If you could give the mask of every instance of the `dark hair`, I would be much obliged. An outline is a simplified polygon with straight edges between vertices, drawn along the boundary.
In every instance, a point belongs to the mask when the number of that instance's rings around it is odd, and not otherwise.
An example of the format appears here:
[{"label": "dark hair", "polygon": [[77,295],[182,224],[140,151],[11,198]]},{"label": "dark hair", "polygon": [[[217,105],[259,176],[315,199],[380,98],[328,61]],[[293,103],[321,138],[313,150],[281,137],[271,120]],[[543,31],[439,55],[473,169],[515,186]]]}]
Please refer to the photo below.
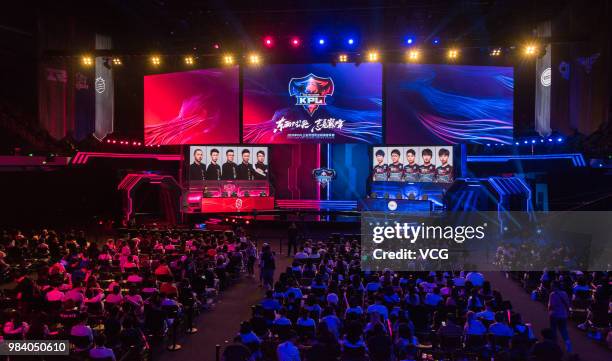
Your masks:
[{"label": "dark hair", "polygon": [[246,154],[244,153],[250,154],[250,151],[249,150],[245,148],[245,149],[242,150],[242,154]]},{"label": "dark hair", "polygon": [[210,155],[212,155],[214,153],[219,153],[219,150],[216,148],[214,148],[210,150]]},{"label": "dark hair", "polygon": [[263,150],[259,150],[257,153],[258,156],[260,154],[265,156],[265,152]]},{"label": "dark hair", "polygon": [[445,148],[441,148],[438,153],[440,157],[441,156],[444,155],[449,156],[450,154],[449,150]]},{"label": "dark hair", "polygon": [[195,155],[198,151],[203,152],[202,149],[198,148],[196,150],[195,148],[193,155],[194,153],[194,157]]},{"label": "dark hair", "polygon": [[380,149],[376,151],[375,156],[383,156],[383,157],[385,156],[385,152],[381,149]]},{"label": "dark hair", "polygon": [[234,153],[234,150],[233,149],[229,149],[227,150],[226,151],[226,155],[231,152]]},{"label": "dark hair", "polygon": [[102,333],[100,333],[96,335],[94,339],[94,342],[96,346],[104,346],[106,343],[106,336]]},{"label": "dark hair", "polygon": [[412,149],[408,149],[406,153],[407,154],[409,154],[416,155],[416,154],[415,150],[411,148]]},{"label": "dark hair", "polygon": [[398,156],[401,155],[399,150],[397,149],[393,149],[391,153],[393,156],[393,154],[397,154]]},{"label": "dark hair", "polygon": [[433,153],[431,149],[427,148],[424,148],[422,152],[422,156],[429,155],[429,156],[433,156]]}]

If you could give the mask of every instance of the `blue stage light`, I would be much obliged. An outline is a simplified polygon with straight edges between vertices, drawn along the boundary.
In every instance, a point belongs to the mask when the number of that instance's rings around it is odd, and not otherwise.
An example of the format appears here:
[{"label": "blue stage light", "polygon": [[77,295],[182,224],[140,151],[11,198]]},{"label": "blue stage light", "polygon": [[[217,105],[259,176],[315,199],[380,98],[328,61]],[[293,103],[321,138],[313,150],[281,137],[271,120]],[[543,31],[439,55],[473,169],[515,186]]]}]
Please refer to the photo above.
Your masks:
[{"label": "blue stage light", "polygon": [[349,45],[353,45],[355,41],[354,40],[353,38],[349,38],[347,41],[347,42]]},{"label": "blue stage light", "polygon": [[544,140],[542,139],[540,139],[540,143],[544,143]]},{"label": "blue stage light", "polygon": [[440,43],[440,39],[436,37],[437,38],[434,38],[432,42],[434,45],[438,45]]},{"label": "blue stage light", "polygon": [[532,140],[531,143],[534,144],[537,142],[534,140]]},{"label": "blue stage light", "polygon": [[553,139],[552,138],[548,138],[548,142],[553,142]]},{"label": "blue stage light", "polygon": [[489,147],[490,145],[491,144],[487,143],[486,146]]},{"label": "blue stage light", "polygon": [[563,140],[563,138],[557,138],[557,142],[562,142]]},{"label": "blue stage light", "polygon": [[407,37],[405,41],[407,45],[411,45],[413,44],[415,40],[414,37],[410,36],[411,37]]},{"label": "blue stage light", "polygon": [[526,140],[525,139],[524,144],[528,144],[528,141]]},{"label": "blue stage light", "polygon": [[518,147],[519,143],[520,142],[515,142],[515,146],[516,144]]},{"label": "blue stage light", "polygon": [[318,44],[321,45],[325,45],[325,39],[321,38],[318,40]]}]

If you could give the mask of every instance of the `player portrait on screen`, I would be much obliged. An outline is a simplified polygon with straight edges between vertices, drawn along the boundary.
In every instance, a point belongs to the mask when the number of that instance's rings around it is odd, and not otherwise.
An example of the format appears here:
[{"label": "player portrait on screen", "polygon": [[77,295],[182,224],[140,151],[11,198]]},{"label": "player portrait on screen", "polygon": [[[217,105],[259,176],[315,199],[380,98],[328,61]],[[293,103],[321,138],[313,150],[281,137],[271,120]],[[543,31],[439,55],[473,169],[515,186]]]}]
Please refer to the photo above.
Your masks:
[{"label": "player portrait on screen", "polygon": [[268,167],[265,160],[266,153],[262,150],[258,150],[256,154],[257,162],[256,160],[255,167],[255,171],[253,175],[254,179],[257,180],[264,180],[268,179]]},{"label": "player portrait on screen", "polygon": [[221,168],[218,163],[220,151],[216,148],[212,148],[210,151],[210,162],[206,170],[206,180],[221,180]]},{"label": "player portrait on screen", "polygon": [[397,149],[393,149],[391,152],[391,157],[392,163],[388,165],[388,181],[402,181],[403,175],[403,166],[400,162],[401,152]]},{"label": "player portrait on screen", "polygon": [[251,163],[250,162],[250,150],[245,148],[241,153],[242,162],[236,167],[236,180],[254,180],[253,175],[255,172]]},{"label": "player portrait on screen", "polygon": [[378,149],[375,153],[375,159],[376,163],[373,168],[372,175],[372,181],[387,181],[388,177],[388,167],[385,163],[385,151],[382,149]]},{"label": "player portrait on screen", "polygon": [[236,167],[237,167],[236,163],[234,161],[234,150],[230,148],[226,150],[226,162],[223,164],[222,169],[222,180],[235,180],[237,176],[237,171]]},{"label": "player portrait on screen", "polygon": [[206,179],[206,167],[203,162],[203,158],[204,154],[203,150],[199,148],[196,148],[193,153],[193,157],[194,161],[189,168],[189,181],[202,181]]},{"label": "player portrait on screen", "polygon": [[436,168],[432,162],[433,153],[430,148],[425,148],[422,153],[423,164],[419,168],[419,177],[421,182],[433,182],[434,180]]},{"label": "player portrait on screen", "polygon": [[436,169],[435,176],[435,181],[442,183],[449,183],[453,182],[453,166],[449,163],[450,153],[448,149],[444,148],[440,148],[438,152],[439,165]]},{"label": "player portrait on screen", "polygon": [[416,151],[411,148],[406,151],[406,163],[404,166],[404,180],[407,182],[419,182],[419,166],[416,161]]}]

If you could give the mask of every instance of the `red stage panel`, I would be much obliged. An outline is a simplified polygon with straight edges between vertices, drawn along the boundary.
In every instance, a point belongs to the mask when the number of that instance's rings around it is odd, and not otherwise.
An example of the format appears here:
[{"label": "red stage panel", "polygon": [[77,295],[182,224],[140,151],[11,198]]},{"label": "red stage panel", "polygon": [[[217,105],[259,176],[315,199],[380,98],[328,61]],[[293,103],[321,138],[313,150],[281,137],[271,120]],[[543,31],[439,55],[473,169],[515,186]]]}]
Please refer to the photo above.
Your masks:
[{"label": "red stage panel", "polygon": [[215,197],[213,198],[202,198],[202,213],[241,212],[249,212],[255,210],[274,210],[274,197]]}]

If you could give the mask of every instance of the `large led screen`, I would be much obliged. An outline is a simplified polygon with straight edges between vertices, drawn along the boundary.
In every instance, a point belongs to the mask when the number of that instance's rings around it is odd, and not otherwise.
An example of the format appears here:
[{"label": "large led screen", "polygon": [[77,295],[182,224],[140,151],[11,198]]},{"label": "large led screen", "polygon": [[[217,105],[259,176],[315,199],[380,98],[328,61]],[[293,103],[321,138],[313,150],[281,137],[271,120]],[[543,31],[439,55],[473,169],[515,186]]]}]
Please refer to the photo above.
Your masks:
[{"label": "large led screen", "polygon": [[513,105],[514,75],[512,67],[415,64],[388,64],[385,70],[386,116],[386,143],[391,144],[421,144],[496,143],[512,144],[513,135]]},{"label": "large led screen", "polygon": [[237,67],[197,70],[145,76],[144,81],[144,136],[145,144],[152,145],[192,144],[213,143],[239,143],[239,72]]},{"label": "large led screen", "polygon": [[382,65],[371,63],[357,65],[346,63],[337,65],[325,64],[307,64],[273,65],[245,68],[243,82],[243,142],[254,144],[289,144],[309,142],[330,143],[355,143],[362,142],[376,144],[382,143]]}]

